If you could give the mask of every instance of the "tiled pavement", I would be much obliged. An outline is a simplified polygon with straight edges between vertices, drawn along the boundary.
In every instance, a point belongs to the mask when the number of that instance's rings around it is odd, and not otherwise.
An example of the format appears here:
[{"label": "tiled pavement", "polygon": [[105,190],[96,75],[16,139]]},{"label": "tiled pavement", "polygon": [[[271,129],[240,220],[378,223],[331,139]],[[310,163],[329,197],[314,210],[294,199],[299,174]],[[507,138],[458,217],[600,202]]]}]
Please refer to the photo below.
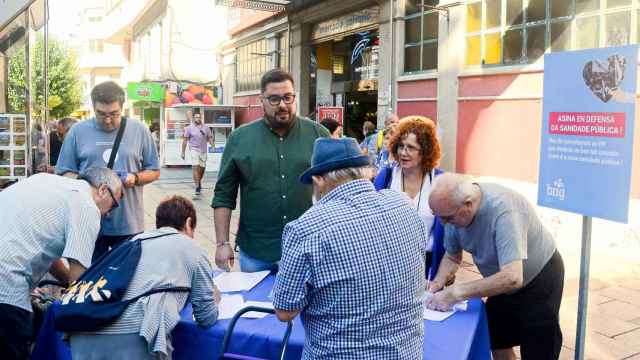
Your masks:
[{"label": "tiled pavement", "polygon": [[[629,224],[625,225],[594,219],[592,244],[586,358],[595,360],[624,359],[640,360],[640,200],[631,203]],[[564,338],[561,359],[573,359],[574,353],[577,312],[581,233],[581,216],[544,208],[538,208],[541,217],[549,229],[553,232],[564,260],[566,270],[564,295],[560,314]],[[161,179],[145,188],[145,224],[147,229],[154,228],[154,209],[163,197],[173,194],[180,194],[192,199],[194,189],[189,169],[163,169]],[[214,240],[213,211],[210,206],[215,178],[215,173],[206,173],[202,197],[193,201],[199,216],[196,231],[196,241],[208,250],[212,263],[215,252]],[[536,199],[536,187],[532,184],[487,178],[480,180],[496,181],[518,190],[535,203]],[[471,258],[466,255],[464,265],[457,277],[457,282],[481,278],[472,263]],[[237,228],[238,212],[234,210],[231,228],[233,232]],[[238,269],[237,261],[234,269]]]}]

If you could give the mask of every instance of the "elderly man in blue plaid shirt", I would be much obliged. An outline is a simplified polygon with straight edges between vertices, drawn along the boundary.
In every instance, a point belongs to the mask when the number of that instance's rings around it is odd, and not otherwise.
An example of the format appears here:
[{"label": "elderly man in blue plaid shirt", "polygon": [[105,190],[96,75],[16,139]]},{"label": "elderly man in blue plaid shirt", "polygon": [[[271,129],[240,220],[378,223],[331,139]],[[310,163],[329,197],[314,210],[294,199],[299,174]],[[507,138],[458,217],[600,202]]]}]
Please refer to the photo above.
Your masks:
[{"label": "elderly man in blue plaid shirt", "polygon": [[423,324],[421,295],[425,291],[424,266],[424,253],[425,243],[423,223],[404,195],[386,189],[377,193],[369,180],[370,170],[368,157],[361,154],[355,139],[321,139],[315,141],[311,168],[302,175],[301,180],[305,184],[313,183],[314,196],[320,200],[298,219],[286,225],[283,236],[283,251],[274,291],[273,303],[279,320],[288,321],[301,314],[306,333],[303,359],[422,359]]}]

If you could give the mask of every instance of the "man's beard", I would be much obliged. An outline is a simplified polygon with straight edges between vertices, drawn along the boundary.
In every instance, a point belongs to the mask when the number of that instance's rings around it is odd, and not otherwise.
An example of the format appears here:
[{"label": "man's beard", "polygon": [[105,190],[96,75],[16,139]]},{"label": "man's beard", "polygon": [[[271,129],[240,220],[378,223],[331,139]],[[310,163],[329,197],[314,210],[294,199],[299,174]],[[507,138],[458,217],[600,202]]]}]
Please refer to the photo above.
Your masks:
[{"label": "man's beard", "polygon": [[267,115],[265,111],[265,117],[271,126],[272,127],[278,129],[287,129],[292,125],[293,121],[293,117],[291,113],[287,113],[287,115],[286,122],[282,122],[282,121],[278,119],[278,117],[277,113],[273,115]]}]

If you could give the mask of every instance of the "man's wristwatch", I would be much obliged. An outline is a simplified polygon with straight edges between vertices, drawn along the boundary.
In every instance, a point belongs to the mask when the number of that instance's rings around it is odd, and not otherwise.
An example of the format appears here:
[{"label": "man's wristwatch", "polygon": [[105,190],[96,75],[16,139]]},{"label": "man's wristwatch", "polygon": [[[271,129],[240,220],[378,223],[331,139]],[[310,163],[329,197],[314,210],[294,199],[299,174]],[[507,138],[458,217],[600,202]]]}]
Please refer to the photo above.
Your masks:
[{"label": "man's wristwatch", "polygon": [[226,242],[218,243],[216,245],[217,247],[221,247],[226,245],[230,245],[230,242],[228,241],[224,241]]}]

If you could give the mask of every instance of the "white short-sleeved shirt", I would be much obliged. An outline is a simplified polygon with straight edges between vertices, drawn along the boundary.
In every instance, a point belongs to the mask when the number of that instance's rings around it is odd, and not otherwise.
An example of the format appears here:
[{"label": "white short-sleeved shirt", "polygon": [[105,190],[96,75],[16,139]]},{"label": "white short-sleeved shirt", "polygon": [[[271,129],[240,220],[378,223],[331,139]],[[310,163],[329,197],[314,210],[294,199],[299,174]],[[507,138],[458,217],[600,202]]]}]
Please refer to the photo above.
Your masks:
[{"label": "white short-sleeved shirt", "polygon": [[92,198],[90,186],[87,182],[49,174],[37,174],[19,182],[0,193],[0,218],[2,222],[0,229],[0,302],[31,311],[29,293],[46,273],[54,260],[62,257],[76,260],[85,267],[89,268],[96,239],[99,231],[101,214]]},{"label": "white short-sleeved shirt", "polygon": [[[435,220],[435,216],[430,208],[428,201],[432,185],[432,181],[435,177],[434,170],[432,170],[431,174],[424,176],[420,193],[413,198],[408,197],[411,206],[416,209],[425,226],[426,232],[425,236],[427,240],[426,250],[431,252],[433,245],[434,237],[431,231]],[[404,194],[402,182],[402,170],[400,166],[395,166],[393,170],[390,189]]]}]

